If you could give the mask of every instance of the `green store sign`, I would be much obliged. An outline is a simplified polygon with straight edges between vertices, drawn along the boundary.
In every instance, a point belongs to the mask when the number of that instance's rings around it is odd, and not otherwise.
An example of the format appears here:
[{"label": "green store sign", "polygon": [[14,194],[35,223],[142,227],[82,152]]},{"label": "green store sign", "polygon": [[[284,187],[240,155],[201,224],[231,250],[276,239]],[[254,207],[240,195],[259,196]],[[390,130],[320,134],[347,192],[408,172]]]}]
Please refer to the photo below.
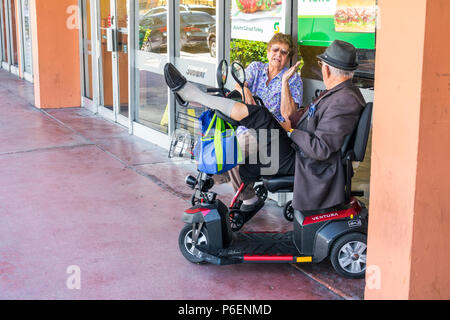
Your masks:
[{"label": "green store sign", "polygon": [[322,46],[326,47],[330,45],[332,41],[338,39],[352,43],[356,47],[362,49],[375,49],[376,0],[299,0],[298,21],[298,41],[300,45],[309,46]]}]

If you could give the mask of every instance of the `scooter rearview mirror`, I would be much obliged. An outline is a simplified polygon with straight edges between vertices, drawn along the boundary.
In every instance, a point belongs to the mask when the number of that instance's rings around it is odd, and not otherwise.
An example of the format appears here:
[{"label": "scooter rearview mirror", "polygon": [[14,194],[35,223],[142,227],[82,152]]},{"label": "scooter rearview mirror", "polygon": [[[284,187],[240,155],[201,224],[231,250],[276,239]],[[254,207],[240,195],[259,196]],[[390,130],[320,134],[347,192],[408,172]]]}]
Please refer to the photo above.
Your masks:
[{"label": "scooter rearview mirror", "polygon": [[245,71],[243,67],[240,63],[236,62],[233,62],[231,68],[231,73],[233,77],[238,84],[242,86],[244,86],[245,80]]},{"label": "scooter rearview mirror", "polygon": [[[243,92],[244,88],[244,84],[246,79],[245,74],[245,70],[243,66],[239,63],[237,62],[233,62],[231,66],[231,73],[234,79],[240,86]],[[245,103],[245,96],[243,93],[243,102]]]},{"label": "scooter rearview mirror", "polygon": [[228,64],[226,60],[224,58],[219,64],[217,70],[217,75],[216,73],[217,81],[218,85],[219,85],[222,92],[225,96],[224,87],[225,86],[228,76]]}]

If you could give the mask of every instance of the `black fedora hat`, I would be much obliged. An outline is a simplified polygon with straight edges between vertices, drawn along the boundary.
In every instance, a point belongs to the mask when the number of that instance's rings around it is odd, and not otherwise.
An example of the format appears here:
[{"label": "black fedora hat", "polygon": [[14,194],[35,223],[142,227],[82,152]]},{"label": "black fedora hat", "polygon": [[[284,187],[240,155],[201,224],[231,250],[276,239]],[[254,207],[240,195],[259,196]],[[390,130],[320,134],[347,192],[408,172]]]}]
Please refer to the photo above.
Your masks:
[{"label": "black fedora hat", "polygon": [[334,40],[331,44],[325,51],[323,54],[316,56],[321,60],[331,66],[344,70],[349,71],[353,71],[358,68],[358,64],[356,60],[356,48],[350,43],[344,41],[338,40]]}]

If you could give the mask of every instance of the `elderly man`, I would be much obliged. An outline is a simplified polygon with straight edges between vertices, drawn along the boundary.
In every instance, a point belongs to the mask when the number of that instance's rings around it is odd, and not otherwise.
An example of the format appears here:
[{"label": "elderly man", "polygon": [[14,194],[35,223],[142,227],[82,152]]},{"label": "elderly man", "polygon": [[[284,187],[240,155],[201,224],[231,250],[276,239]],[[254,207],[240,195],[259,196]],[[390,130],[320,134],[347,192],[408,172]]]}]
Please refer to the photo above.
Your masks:
[{"label": "elderly man", "polygon": [[[358,67],[356,60],[356,50],[354,46],[344,41],[335,40],[318,59],[322,69],[322,75],[326,89],[306,110],[296,110],[292,108],[285,108],[281,110],[283,117],[290,120],[291,126],[286,132],[267,109],[256,106],[243,104],[229,99],[209,96],[187,81],[170,63],[165,66],[165,76],[168,86],[184,100],[196,102],[218,110],[248,128],[259,129],[278,129],[277,141],[279,145],[278,155],[279,165],[278,175],[291,175],[295,173],[294,193],[292,205],[295,210],[312,210],[330,207],[344,202],[344,170],[340,153],[340,149],[346,136],[354,131],[365,102],[359,90],[351,82],[354,70]],[[244,183],[254,182],[260,178],[263,166],[259,164],[245,164],[240,166],[240,173]],[[254,212],[247,213],[246,222],[263,206],[259,205]],[[273,136],[267,139],[269,150],[274,141]],[[287,76],[294,73],[296,69],[292,68],[286,72]]]}]

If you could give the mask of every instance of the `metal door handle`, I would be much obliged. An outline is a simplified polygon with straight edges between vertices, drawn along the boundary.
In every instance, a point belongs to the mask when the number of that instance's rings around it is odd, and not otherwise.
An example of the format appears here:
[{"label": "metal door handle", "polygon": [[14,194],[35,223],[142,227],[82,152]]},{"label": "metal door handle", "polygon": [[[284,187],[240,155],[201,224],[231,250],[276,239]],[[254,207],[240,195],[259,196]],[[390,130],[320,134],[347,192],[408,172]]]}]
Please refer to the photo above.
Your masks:
[{"label": "metal door handle", "polygon": [[114,29],[112,28],[107,28],[107,51],[110,52],[115,52],[117,47],[117,42],[116,33]]}]

